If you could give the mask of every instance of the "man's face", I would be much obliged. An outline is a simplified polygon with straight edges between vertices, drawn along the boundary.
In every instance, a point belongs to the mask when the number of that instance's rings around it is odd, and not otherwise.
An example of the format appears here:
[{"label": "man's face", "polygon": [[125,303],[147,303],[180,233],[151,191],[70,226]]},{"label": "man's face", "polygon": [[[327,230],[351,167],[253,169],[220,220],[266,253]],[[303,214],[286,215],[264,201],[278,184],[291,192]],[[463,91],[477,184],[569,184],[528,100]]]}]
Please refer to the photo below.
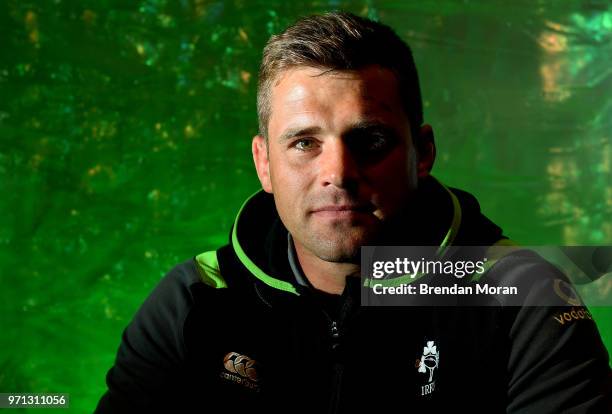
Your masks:
[{"label": "man's face", "polygon": [[[257,135],[253,141],[253,153],[259,178],[265,191],[273,194],[280,218],[293,237],[297,246],[326,261],[337,262],[354,261],[358,256],[361,246],[374,243],[386,223],[401,212],[417,185],[417,154],[412,142],[409,120],[400,100],[396,78],[392,72],[378,66],[370,66],[357,71],[326,71],[309,67],[300,67],[283,72],[272,88],[267,148],[263,137]],[[425,167],[429,171],[431,165]]]}]

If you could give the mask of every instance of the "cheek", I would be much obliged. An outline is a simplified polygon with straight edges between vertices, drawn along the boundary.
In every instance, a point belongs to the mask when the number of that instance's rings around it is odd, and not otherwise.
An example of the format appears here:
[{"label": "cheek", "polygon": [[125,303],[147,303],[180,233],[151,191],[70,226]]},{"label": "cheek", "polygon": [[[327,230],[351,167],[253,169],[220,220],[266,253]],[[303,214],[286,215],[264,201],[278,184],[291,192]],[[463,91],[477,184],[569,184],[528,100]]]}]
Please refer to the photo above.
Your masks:
[{"label": "cheek", "polygon": [[288,169],[283,159],[276,152],[271,150],[269,156],[269,172],[271,181],[275,191],[277,191],[282,187],[283,183],[287,176]]},{"label": "cheek", "polygon": [[371,168],[369,172],[370,184],[381,209],[385,211],[393,211],[400,207],[409,194],[416,186],[416,164],[412,158],[404,151],[396,151],[378,165]]},{"label": "cheek", "polygon": [[276,191],[280,191],[284,193],[291,193],[299,190],[301,177],[299,170],[296,170],[285,164],[286,165],[275,164],[277,165],[272,166],[270,170],[271,181]]},{"label": "cheek", "polygon": [[385,188],[392,187],[399,187],[412,181],[416,174],[416,163],[413,154],[408,154],[404,147],[394,151],[378,164],[369,168],[369,174],[380,186]]},{"label": "cheek", "polygon": [[287,218],[297,215],[300,210],[302,200],[306,194],[307,190],[306,182],[304,173],[295,170],[286,165],[275,164],[270,170],[270,175],[276,203],[278,211]]},{"label": "cheek", "polygon": [[316,172],[315,165],[307,160],[296,157],[290,153],[280,152],[274,154],[270,154],[270,175],[274,186],[278,187],[277,190],[296,193],[307,190],[308,184],[310,179]]}]

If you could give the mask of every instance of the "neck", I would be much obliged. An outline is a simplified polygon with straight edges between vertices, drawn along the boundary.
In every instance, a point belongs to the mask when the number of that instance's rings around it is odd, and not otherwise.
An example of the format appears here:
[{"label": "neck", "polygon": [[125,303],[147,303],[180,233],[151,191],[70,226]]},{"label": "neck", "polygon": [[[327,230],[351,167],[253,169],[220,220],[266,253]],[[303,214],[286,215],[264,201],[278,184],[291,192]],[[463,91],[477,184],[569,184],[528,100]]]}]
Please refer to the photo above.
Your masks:
[{"label": "neck", "polygon": [[306,249],[299,243],[295,241],[295,248],[300,265],[304,273],[314,288],[321,291],[332,294],[341,295],[346,284],[346,277],[354,277],[347,275],[359,274],[360,265],[352,263],[338,263],[325,261],[319,258]]}]

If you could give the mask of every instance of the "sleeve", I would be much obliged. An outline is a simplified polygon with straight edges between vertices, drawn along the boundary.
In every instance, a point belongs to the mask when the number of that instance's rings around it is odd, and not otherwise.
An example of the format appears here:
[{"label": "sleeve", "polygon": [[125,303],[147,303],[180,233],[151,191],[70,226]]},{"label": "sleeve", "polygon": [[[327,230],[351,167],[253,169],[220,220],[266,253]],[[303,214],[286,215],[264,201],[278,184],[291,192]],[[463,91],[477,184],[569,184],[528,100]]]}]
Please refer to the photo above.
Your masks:
[{"label": "sleeve", "polygon": [[108,390],[101,398],[94,413],[111,413],[157,411],[168,405],[180,387],[181,375],[185,361],[185,347],[183,337],[183,326],[191,308],[192,301],[189,291],[185,266],[178,265],[164,277],[142,305],[124,331],[114,364],[107,374],[106,379]]},{"label": "sleeve", "polygon": [[[558,297],[559,306],[525,306],[512,308],[509,329],[510,348],[508,362],[508,395],[507,413],[612,413],[612,374],[609,364],[609,357],[591,314],[581,302],[571,305]],[[561,272],[547,263],[539,262],[525,275],[530,276],[529,293],[526,303],[538,303],[538,297],[549,297],[555,293],[554,285],[560,280],[568,281]]]}]

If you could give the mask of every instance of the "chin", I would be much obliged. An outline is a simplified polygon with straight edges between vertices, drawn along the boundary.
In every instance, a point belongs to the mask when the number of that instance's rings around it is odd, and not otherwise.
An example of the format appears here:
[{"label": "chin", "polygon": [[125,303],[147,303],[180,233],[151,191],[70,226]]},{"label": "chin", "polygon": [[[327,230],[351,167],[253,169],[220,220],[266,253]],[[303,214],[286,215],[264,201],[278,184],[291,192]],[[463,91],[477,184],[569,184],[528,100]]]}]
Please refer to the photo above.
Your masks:
[{"label": "chin", "polygon": [[319,259],[329,262],[340,263],[360,263],[361,246],[368,245],[369,238],[363,237],[356,237],[353,235],[343,235],[343,238],[322,240],[317,243],[312,250]]},{"label": "chin", "polygon": [[339,263],[353,263],[358,264],[360,261],[360,248],[355,251],[339,251],[323,252],[323,254],[317,256],[321,259],[328,262]]}]

